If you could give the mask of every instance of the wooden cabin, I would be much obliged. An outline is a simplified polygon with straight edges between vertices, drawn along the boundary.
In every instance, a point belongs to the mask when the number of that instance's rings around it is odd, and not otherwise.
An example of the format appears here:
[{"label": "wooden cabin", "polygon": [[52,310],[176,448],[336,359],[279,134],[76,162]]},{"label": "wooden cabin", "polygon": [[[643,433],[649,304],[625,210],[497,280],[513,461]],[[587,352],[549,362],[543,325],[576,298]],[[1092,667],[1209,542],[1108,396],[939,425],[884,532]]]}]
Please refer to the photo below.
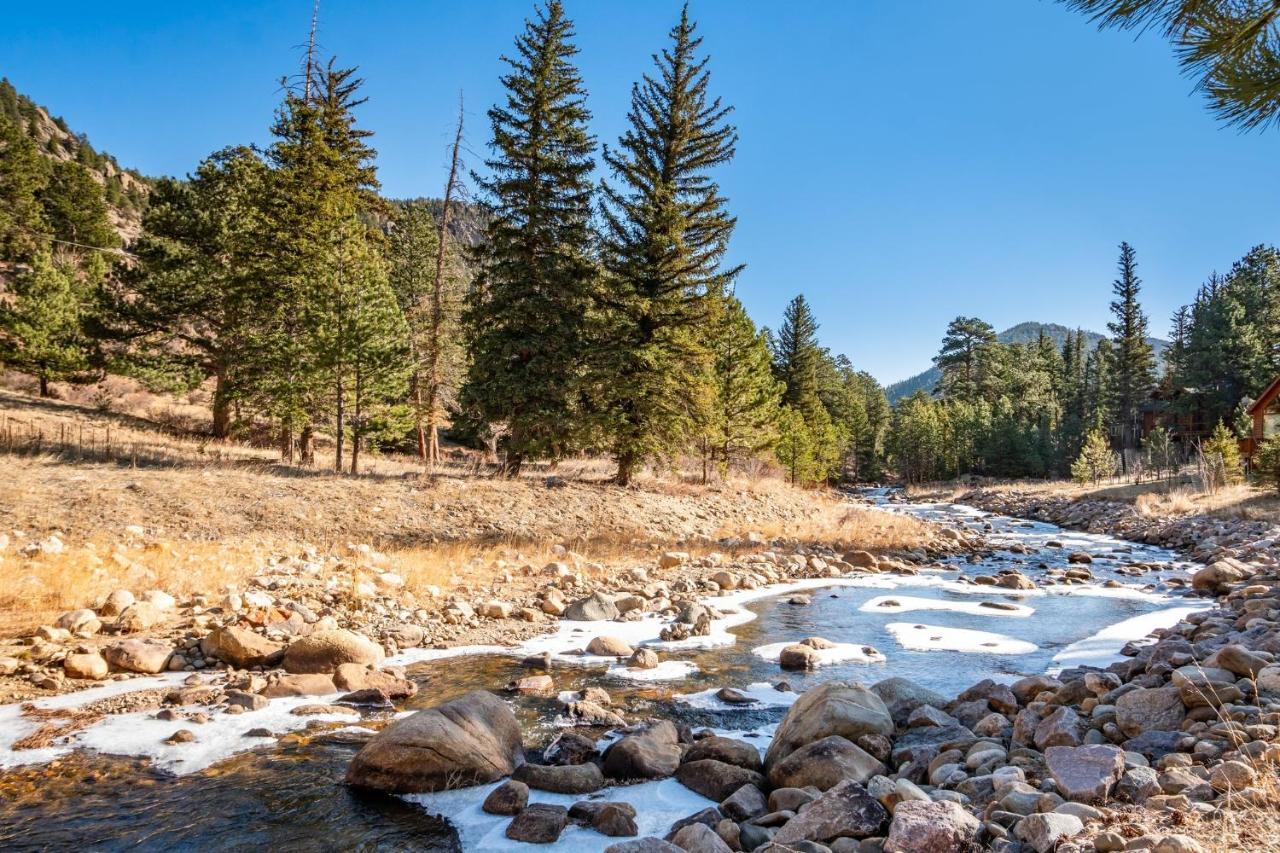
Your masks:
[{"label": "wooden cabin", "polygon": [[1252,421],[1252,432],[1241,444],[1246,456],[1250,456],[1263,440],[1280,435],[1280,376],[1278,376],[1246,410]]}]

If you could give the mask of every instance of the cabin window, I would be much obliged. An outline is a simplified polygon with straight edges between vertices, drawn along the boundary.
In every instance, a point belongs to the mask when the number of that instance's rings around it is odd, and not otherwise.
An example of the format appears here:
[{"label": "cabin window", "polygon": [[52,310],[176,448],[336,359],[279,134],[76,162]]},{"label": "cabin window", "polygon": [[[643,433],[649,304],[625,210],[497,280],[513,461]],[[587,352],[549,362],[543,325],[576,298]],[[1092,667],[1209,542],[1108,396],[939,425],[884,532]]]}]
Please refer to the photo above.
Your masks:
[{"label": "cabin window", "polygon": [[1280,398],[1274,400],[1268,405],[1263,417],[1263,437],[1267,438],[1280,435]]}]

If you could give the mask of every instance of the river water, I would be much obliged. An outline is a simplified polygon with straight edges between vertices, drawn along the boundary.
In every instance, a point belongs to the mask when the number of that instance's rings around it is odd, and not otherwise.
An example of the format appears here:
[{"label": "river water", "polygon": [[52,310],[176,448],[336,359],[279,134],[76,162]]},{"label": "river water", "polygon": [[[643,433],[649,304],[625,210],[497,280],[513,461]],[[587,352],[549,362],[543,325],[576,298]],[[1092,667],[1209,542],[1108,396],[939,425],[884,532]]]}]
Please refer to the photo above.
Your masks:
[{"label": "river water", "polygon": [[[1079,664],[1106,665],[1123,645],[1206,605],[1180,595],[1190,565],[1164,549],[987,513],[955,504],[896,503],[881,489],[864,495],[883,510],[982,531],[994,552],[975,564],[959,557],[915,576],[861,575],[730,594],[708,601],[725,614],[710,636],[674,645],[655,642],[662,623],[563,623],[560,632],[513,649],[411,650],[401,660],[422,688],[401,713],[480,689],[494,689],[525,674],[518,657],[545,650],[557,657],[552,673],[561,692],[602,685],[635,719],[650,714],[755,739],[761,746],[798,692],[833,677],[869,682],[900,675],[950,696],[985,677],[1007,680]],[[35,754],[7,749],[21,733],[13,709],[0,707],[0,847],[4,849],[225,850],[276,846],[296,850],[495,850],[521,847],[502,836],[506,820],[485,815],[478,809],[489,787],[402,799],[356,793],[339,782],[355,749],[330,722],[274,740],[245,738],[244,731],[270,712],[272,728],[304,725],[276,699],[272,709],[222,724],[216,715],[208,730],[192,725],[201,741],[199,760],[181,752],[194,746],[159,747],[158,723],[141,714],[108,721],[114,728],[83,733],[80,750],[68,746]],[[709,803],[669,780],[605,791],[638,807],[641,834],[662,834],[671,823]],[[657,673],[624,670],[606,660],[563,654],[602,633],[660,647],[665,662]],[[1092,581],[1020,591],[974,584],[968,578],[1012,568],[1036,578],[1068,568],[1068,555],[1080,549],[1092,555]],[[526,730],[526,745],[540,749],[561,730],[556,697],[520,697],[510,700]],[[778,647],[814,635],[834,642],[824,666],[809,673],[781,672],[776,661]],[[572,827],[551,850],[601,850],[614,840]],[[714,693],[728,685],[757,699],[753,706],[726,705]],[[571,803],[574,798],[534,793],[533,801]]]}]

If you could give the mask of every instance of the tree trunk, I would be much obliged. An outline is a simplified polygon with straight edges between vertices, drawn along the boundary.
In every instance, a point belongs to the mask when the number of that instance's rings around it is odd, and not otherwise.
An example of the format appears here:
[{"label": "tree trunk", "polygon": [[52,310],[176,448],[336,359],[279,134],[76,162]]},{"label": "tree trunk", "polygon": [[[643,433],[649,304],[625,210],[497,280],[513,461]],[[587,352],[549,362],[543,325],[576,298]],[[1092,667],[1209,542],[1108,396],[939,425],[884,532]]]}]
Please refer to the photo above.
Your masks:
[{"label": "tree trunk", "polygon": [[299,440],[300,460],[301,464],[309,467],[314,465],[315,457],[315,442],[314,427],[308,422],[303,428],[300,434]]},{"label": "tree trunk", "polygon": [[439,228],[435,275],[432,291],[430,323],[428,338],[428,371],[425,407],[427,420],[426,429],[429,439],[426,450],[428,467],[434,467],[439,458],[438,437],[438,422],[442,380],[440,367],[444,316],[443,305],[444,265],[453,197],[457,188],[460,163],[460,147],[463,136],[464,120],[463,102],[460,95],[458,117],[451,155],[451,165],[444,195]]},{"label": "tree trunk", "polygon": [[47,398],[51,397],[49,386],[48,377],[42,374],[38,377],[39,387],[39,396],[42,398]]},{"label": "tree trunk", "polygon": [[215,386],[212,403],[212,436],[217,439],[225,439],[230,435],[232,420],[232,409],[226,372],[224,368],[220,367],[215,371]]},{"label": "tree trunk", "polygon": [[294,438],[293,434],[292,423],[290,419],[284,419],[281,424],[279,442],[281,461],[290,464],[294,461]]},{"label": "tree trunk", "polygon": [[629,451],[618,454],[618,468],[615,478],[615,484],[622,486],[629,486],[633,475],[636,462],[636,457],[634,453]]},{"label": "tree trunk", "polygon": [[524,457],[522,453],[514,452],[508,452],[500,469],[500,473],[502,477],[513,479],[517,478],[520,474],[523,465]]},{"label": "tree trunk", "polygon": [[343,469],[343,462],[345,435],[345,429],[344,390],[340,379],[336,385],[335,438],[335,457],[334,470],[340,474]]},{"label": "tree trunk", "polygon": [[354,475],[359,473],[359,454],[363,429],[362,410],[362,376],[358,369],[355,375],[354,402],[354,417],[352,441],[350,473]]}]

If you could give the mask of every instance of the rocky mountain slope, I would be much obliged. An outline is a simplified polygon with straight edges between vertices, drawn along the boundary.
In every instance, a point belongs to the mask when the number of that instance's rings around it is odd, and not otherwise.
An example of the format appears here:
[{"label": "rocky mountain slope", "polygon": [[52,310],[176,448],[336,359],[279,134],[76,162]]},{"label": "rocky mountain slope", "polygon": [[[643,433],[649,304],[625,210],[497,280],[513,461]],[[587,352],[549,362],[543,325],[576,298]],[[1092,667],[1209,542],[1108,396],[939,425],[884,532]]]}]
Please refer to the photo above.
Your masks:
[{"label": "rocky mountain slope", "polygon": [[52,115],[49,110],[19,92],[8,79],[0,78],[0,113],[20,125],[45,156],[55,160],[80,163],[97,182],[103,186],[112,225],[126,243],[140,235],[142,218],[150,188],[150,180],[135,170],[122,168],[112,155],[95,149],[85,134],[74,132],[63,118]]}]

